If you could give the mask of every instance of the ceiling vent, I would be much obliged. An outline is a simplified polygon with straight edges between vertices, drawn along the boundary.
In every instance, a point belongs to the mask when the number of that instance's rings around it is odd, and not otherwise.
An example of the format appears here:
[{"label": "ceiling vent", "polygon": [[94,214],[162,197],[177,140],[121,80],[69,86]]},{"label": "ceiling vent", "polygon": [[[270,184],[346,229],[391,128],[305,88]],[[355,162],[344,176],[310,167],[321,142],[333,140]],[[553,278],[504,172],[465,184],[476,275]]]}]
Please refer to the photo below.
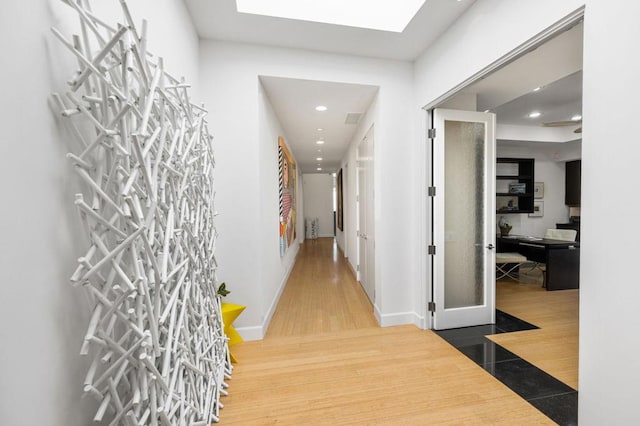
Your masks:
[{"label": "ceiling vent", "polygon": [[355,113],[351,112],[353,113],[347,113],[346,116],[345,120],[345,124],[358,124],[363,114],[364,113]]}]

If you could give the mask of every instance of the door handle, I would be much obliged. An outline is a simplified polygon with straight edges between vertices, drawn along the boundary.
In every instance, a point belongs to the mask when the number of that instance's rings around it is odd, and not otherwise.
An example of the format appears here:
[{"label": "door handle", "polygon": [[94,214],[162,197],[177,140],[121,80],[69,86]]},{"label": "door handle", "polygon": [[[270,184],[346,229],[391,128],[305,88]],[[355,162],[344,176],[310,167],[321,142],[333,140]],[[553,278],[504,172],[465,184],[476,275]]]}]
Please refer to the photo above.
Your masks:
[{"label": "door handle", "polygon": [[496,247],[492,246],[494,245],[490,243],[490,244],[486,246],[487,249],[492,250]]}]

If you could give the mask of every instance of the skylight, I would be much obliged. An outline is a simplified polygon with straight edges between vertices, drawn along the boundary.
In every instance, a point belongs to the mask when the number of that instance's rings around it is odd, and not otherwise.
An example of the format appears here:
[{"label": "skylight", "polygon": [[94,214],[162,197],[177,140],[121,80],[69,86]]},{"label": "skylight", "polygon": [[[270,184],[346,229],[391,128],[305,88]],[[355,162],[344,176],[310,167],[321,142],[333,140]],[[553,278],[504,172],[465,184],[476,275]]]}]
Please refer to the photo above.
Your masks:
[{"label": "skylight", "polygon": [[378,30],[396,32],[402,32],[425,2],[425,0],[335,0],[236,0],[237,11],[244,13],[340,25]]}]

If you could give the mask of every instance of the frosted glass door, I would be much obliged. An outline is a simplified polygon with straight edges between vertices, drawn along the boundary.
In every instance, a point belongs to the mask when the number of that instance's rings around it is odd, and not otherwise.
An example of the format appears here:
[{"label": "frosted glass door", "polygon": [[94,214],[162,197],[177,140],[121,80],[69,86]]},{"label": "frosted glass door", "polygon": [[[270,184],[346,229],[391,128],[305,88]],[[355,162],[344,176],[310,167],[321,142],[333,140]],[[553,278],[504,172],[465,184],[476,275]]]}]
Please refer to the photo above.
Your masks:
[{"label": "frosted glass door", "polygon": [[494,267],[495,223],[495,145],[494,128],[495,118],[494,114],[452,110],[434,110],[434,123],[436,131],[433,160],[434,180],[437,195],[433,197],[434,243],[436,250],[433,265],[435,311],[433,328],[442,329],[493,323],[495,319],[495,271]]}]

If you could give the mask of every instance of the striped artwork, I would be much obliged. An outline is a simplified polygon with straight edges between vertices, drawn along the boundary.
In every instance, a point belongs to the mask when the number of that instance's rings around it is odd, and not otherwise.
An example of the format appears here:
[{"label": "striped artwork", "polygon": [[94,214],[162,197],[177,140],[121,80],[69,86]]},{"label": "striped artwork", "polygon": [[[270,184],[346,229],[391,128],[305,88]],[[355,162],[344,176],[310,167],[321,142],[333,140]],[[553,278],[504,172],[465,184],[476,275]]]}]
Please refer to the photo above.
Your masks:
[{"label": "striped artwork", "polygon": [[282,222],[284,216],[283,211],[283,197],[284,191],[283,184],[283,161],[284,155],[283,150],[281,144],[278,147],[278,165],[279,187],[279,212],[280,222]]},{"label": "striped artwork", "polygon": [[284,256],[288,248],[293,242],[296,236],[296,221],[295,200],[296,178],[296,168],[295,163],[291,154],[287,147],[283,138],[279,136],[278,145],[278,164],[279,186],[279,235],[280,257]]}]

